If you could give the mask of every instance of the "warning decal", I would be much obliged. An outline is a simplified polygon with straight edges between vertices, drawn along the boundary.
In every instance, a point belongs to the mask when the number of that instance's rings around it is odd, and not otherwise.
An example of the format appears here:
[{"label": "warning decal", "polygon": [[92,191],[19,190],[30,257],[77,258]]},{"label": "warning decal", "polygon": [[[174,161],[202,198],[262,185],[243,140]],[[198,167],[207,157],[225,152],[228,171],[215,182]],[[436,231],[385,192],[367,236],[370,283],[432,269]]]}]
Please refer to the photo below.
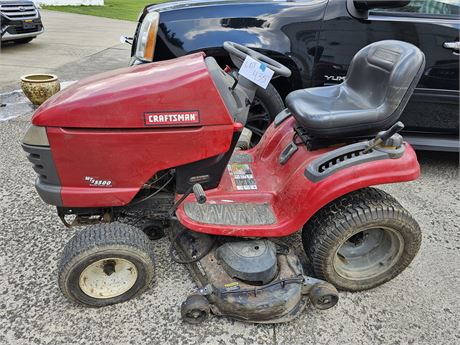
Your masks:
[{"label": "warning decal", "polygon": [[240,190],[238,191],[247,190],[257,190],[257,185],[251,168],[249,164],[234,163],[228,165],[228,170],[232,180],[232,184],[235,190]]}]

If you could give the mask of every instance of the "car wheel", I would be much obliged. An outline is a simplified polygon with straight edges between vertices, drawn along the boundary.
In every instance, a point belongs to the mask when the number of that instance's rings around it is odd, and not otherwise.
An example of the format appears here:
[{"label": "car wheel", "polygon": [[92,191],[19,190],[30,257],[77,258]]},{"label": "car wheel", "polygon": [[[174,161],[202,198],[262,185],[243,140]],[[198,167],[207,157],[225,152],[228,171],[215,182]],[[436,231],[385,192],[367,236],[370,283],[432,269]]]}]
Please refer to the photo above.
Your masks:
[{"label": "car wheel", "polygon": [[154,264],[153,247],[148,237],[141,230],[129,225],[118,223],[110,223],[108,224],[97,224],[77,233],[65,246],[58,269],[59,273],[59,285],[62,292],[69,300],[85,306],[98,307],[124,302],[142,293],[150,284],[154,277]]},{"label": "car wheel", "polygon": [[326,280],[340,290],[357,291],[370,289],[380,285],[392,279],[402,272],[411,262],[418,252],[421,242],[421,232],[418,224],[411,216],[393,197],[382,191],[372,188],[364,188],[341,197],[325,206],[312,217],[304,227],[302,235],[303,246],[317,277]]},{"label": "car wheel", "polygon": [[245,127],[252,131],[251,146],[255,145],[259,142],[265,131],[273,121],[277,114],[286,108],[280,95],[272,84],[269,84],[266,89],[258,88],[253,102],[250,107],[247,122]]}]

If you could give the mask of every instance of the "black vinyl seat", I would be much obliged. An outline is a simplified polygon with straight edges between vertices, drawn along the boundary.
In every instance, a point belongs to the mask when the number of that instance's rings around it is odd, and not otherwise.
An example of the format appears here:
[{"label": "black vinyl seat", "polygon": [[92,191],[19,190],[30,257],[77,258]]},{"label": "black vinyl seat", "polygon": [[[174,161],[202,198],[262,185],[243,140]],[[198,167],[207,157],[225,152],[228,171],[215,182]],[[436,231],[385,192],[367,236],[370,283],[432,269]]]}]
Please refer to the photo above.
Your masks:
[{"label": "black vinyl seat", "polygon": [[381,130],[386,129],[398,120],[423,72],[425,64],[425,56],[418,48],[409,43],[393,40],[385,40],[368,45],[359,51],[351,61],[345,81],[338,85],[297,90],[290,93],[286,99],[286,104],[300,126],[312,137],[323,138],[338,138],[362,136],[374,134]]}]

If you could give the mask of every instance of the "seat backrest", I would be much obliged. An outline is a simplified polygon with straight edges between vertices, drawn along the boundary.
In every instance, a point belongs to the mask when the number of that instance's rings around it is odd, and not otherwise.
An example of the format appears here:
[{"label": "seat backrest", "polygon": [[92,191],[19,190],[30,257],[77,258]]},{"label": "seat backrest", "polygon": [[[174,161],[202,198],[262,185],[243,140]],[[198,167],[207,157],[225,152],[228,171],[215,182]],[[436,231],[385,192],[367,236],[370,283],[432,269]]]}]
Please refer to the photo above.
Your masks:
[{"label": "seat backrest", "polygon": [[354,57],[351,62],[345,82],[348,88],[349,88],[358,94],[366,106],[374,108],[383,107],[382,111],[397,119],[407,103],[424,70],[425,62],[425,56],[419,49],[410,43],[393,40],[384,40],[369,45],[360,50]]}]

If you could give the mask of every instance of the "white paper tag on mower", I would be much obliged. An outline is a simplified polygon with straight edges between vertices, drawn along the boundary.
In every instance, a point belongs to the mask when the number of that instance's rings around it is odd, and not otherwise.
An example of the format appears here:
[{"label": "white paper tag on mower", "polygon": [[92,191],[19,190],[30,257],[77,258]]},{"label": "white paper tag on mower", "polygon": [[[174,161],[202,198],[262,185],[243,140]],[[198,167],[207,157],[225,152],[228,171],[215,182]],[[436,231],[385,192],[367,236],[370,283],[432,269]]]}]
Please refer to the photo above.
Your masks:
[{"label": "white paper tag on mower", "polygon": [[254,59],[249,56],[247,56],[244,61],[239,71],[239,74],[261,87],[266,89],[270,81],[275,72],[268,68],[266,64],[260,62]]}]

